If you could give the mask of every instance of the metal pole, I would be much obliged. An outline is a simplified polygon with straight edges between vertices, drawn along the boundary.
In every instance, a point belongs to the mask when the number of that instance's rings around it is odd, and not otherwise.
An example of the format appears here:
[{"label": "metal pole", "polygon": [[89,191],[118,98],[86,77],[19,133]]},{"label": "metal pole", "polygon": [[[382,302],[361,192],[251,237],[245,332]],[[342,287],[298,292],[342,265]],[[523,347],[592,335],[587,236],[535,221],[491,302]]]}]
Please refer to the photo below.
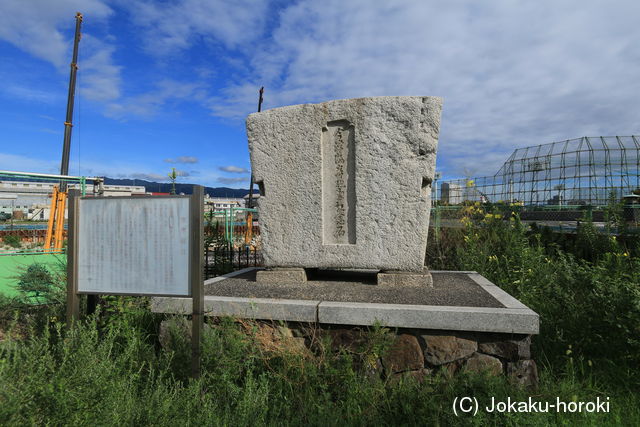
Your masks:
[{"label": "metal pole", "polygon": [[234,220],[235,219],[234,216],[235,216],[234,211],[234,209],[231,205],[230,210],[230,226],[229,224],[230,230],[230,236],[232,244],[233,244],[233,239],[235,231]]},{"label": "metal pole", "polygon": [[[71,137],[74,101],[77,68],[78,47],[81,36],[80,30],[83,17],[81,13],[77,11],[76,18],[76,24],[74,41],[73,56],[72,58],[69,83],[67,108],[65,126],[61,167],[61,175],[68,175]],[[66,191],[67,187],[67,183],[63,181],[61,184],[61,191]]]},{"label": "metal pole", "polygon": [[78,200],[79,194],[78,190],[71,190],[69,196],[69,210],[68,217],[69,219],[67,253],[67,314],[66,318],[67,322],[67,327],[71,327],[74,321],[78,320],[80,312],[79,309],[79,297],[77,292],[78,288],[77,265],[78,248],[77,241],[76,229],[78,222]]},{"label": "metal pole", "polygon": [[[252,208],[253,197],[254,177],[252,172],[251,171],[250,186],[249,199],[247,208]],[[264,87],[261,87],[259,91],[258,112],[261,112],[261,109],[263,101]]]},{"label": "metal pole", "polygon": [[203,269],[204,247],[204,222],[203,218],[204,204],[204,188],[201,186],[194,186],[190,201],[190,213],[192,221],[191,230],[191,253],[189,270],[190,284],[190,291],[192,298],[192,339],[191,343],[192,355],[191,373],[193,378],[199,377],[201,366],[200,360],[201,356],[201,338],[204,327],[204,290]]},{"label": "metal pole", "polygon": [[[77,176],[63,175],[52,174],[32,173],[19,172],[15,171],[0,170],[0,176],[20,177],[35,178],[40,178],[62,179],[79,181],[82,177]],[[96,180],[100,178],[96,177],[84,177],[84,178],[88,180]]]}]

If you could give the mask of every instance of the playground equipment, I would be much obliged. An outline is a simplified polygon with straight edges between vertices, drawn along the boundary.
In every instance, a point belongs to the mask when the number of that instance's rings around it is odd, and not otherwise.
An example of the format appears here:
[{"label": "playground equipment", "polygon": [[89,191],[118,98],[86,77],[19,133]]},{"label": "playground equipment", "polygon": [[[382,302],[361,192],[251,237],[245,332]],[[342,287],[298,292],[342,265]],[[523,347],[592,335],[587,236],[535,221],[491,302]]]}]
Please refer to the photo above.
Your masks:
[{"label": "playground equipment", "polygon": [[234,238],[234,225],[245,225],[234,221],[237,212],[246,212],[247,216],[246,229],[244,239],[245,245],[250,246],[253,237],[252,230],[253,223],[252,219],[253,213],[257,212],[257,209],[232,207],[228,209],[217,211],[213,211],[213,210],[205,212],[205,217],[210,226],[214,221],[214,219],[222,219],[224,222],[224,240],[228,245],[232,245]]}]

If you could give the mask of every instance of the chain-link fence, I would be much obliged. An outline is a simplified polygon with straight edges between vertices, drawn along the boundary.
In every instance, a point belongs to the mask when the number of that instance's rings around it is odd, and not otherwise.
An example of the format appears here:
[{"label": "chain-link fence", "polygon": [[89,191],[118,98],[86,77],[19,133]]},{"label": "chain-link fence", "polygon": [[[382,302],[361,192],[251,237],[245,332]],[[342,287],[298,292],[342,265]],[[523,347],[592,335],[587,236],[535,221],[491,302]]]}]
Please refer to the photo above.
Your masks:
[{"label": "chain-link fence", "polygon": [[527,207],[516,205],[494,204],[484,204],[476,202],[453,206],[436,206],[431,209],[430,226],[436,234],[441,228],[462,228],[470,221],[480,221],[488,218],[508,220],[516,216],[525,224],[535,223],[539,226],[545,226],[559,232],[575,232],[579,224],[586,221],[593,222],[596,228],[616,234],[619,225],[624,225],[628,232],[637,232],[640,227],[640,203],[621,203],[616,206],[587,206],[583,205],[565,206],[531,206]]}]

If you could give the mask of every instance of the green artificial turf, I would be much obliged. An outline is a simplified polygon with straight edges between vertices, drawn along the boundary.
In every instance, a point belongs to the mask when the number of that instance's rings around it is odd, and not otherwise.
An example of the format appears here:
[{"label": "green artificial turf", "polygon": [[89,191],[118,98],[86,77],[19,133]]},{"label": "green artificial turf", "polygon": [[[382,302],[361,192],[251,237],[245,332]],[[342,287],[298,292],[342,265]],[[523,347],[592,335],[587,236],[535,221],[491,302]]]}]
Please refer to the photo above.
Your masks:
[{"label": "green artificial turf", "polygon": [[18,281],[17,277],[30,265],[34,263],[44,264],[53,268],[61,262],[65,260],[66,254],[38,254],[34,255],[0,255],[0,294],[9,297],[17,296],[18,292],[15,287]]}]

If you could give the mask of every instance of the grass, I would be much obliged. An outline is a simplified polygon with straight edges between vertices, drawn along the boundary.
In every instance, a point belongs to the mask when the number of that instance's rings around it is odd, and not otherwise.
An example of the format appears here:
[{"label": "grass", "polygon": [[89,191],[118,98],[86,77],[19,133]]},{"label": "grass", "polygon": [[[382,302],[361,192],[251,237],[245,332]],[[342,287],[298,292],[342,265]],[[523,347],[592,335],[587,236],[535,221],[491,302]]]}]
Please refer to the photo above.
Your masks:
[{"label": "grass", "polygon": [[[407,378],[393,385],[366,375],[357,369],[357,359],[368,356],[378,348],[373,342],[363,354],[355,355],[343,351],[331,352],[323,342],[313,355],[266,348],[258,342],[258,335],[246,332],[253,324],[224,319],[206,329],[203,346],[203,376],[198,380],[188,380],[184,367],[188,366],[189,342],[177,332],[166,349],[159,349],[154,332],[157,319],[141,309],[109,317],[95,316],[80,324],[70,333],[65,333],[59,321],[51,319],[44,330],[25,341],[4,341],[0,351],[0,417],[6,425],[42,424],[177,425],[387,425],[391,424],[480,425],[531,425],[568,424],[588,425],[637,424],[640,420],[640,400],[637,394],[622,387],[600,383],[588,369],[567,357],[563,373],[543,368],[540,388],[534,393],[513,387],[503,378],[464,375],[451,379],[435,375],[422,384]],[[612,412],[591,414],[541,413],[498,414],[480,411],[477,416],[455,416],[452,409],[454,398],[474,395],[484,407],[490,404],[491,398],[525,400],[532,396],[535,400],[555,402],[556,398],[566,402],[610,399]],[[180,331],[182,318],[173,320],[173,331]]]},{"label": "grass", "polygon": [[39,254],[37,255],[0,255],[0,295],[7,297],[18,297],[20,294],[16,287],[18,282],[17,278],[23,270],[34,264],[41,264],[46,265],[52,268],[57,268],[60,264],[65,262],[67,256],[52,254]]},{"label": "grass", "polygon": [[[70,332],[63,328],[64,304],[53,304],[34,307],[0,302],[0,419],[4,425],[44,424],[97,425],[145,424],[162,425],[416,425],[640,425],[640,249],[636,240],[598,235],[587,223],[573,238],[524,227],[516,219],[509,221],[481,212],[472,212],[474,220],[461,230],[441,233],[429,246],[431,268],[475,269],[537,311],[541,317],[541,334],[534,338],[533,349],[540,373],[540,385],[535,391],[515,387],[507,379],[465,374],[451,378],[438,373],[420,383],[409,377],[394,383],[373,374],[376,360],[388,349],[388,330],[373,327],[359,350],[334,349],[328,339],[311,332],[310,352],[273,344],[261,323],[228,319],[213,319],[203,335],[202,377],[195,381],[188,377],[190,350],[183,317],[171,317],[168,337],[161,346],[157,328],[164,317],[150,313],[143,298],[105,297],[96,314],[78,323]],[[609,413],[490,413],[481,409],[476,416],[453,414],[453,400],[466,396],[475,397],[484,409],[492,400],[586,402],[609,399]],[[32,293],[42,272],[33,268],[20,278],[23,291]],[[62,288],[43,294],[52,303]]]}]

